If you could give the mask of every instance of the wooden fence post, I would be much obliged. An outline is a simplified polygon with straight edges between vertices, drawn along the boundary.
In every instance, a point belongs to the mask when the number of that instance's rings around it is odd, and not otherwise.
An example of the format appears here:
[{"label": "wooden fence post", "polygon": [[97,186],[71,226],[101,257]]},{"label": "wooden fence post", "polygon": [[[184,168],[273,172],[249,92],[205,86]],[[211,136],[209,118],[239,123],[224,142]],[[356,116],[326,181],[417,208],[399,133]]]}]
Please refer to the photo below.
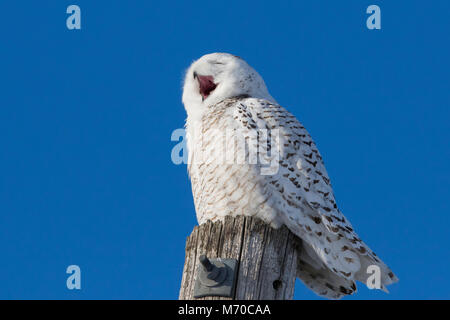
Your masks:
[{"label": "wooden fence post", "polygon": [[229,299],[244,300],[261,300],[265,299],[272,300],[277,299],[284,300],[293,299],[294,288],[296,276],[298,251],[300,247],[300,240],[285,227],[274,229],[257,218],[240,216],[233,217],[227,216],[224,222],[208,222],[194,228],[186,243],[186,255],[179,298],[185,300],[198,300],[193,297],[194,285],[197,275],[197,270],[200,265],[198,256],[205,254],[210,258],[225,258],[238,260],[238,269],[236,287],[233,298],[215,297],[205,297],[201,299],[225,300]]}]

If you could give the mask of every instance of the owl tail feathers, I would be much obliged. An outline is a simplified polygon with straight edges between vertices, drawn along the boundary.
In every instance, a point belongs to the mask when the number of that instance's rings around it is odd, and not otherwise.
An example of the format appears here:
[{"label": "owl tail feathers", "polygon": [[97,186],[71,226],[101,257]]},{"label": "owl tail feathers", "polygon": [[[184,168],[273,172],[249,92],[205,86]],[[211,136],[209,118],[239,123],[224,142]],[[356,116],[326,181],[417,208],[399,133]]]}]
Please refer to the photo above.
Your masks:
[{"label": "owl tail feathers", "polygon": [[[310,289],[320,296],[330,299],[341,299],[342,297],[356,293],[357,289],[355,282],[351,279],[347,279],[336,274],[329,269],[324,265],[318,264],[312,260],[311,261],[307,255],[301,255],[298,262],[297,277]],[[379,289],[387,293],[389,293],[387,286],[400,281],[393,273],[381,260],[377,259],[376,261],[370,256],[360,256],[361,270],[355,274],[354,280],[359,281],[367,285],[370,281],[369,277],[375,273],[366,272],[369,266],[378,266],[381,272],[381,276]]]},{"label": "owl tail feathers", "polygon": [[325,267],[318,269],[316,269],[306,262],[302,260],[300,260],[298,265],[297,276],[306,286],[320,296],[330,299],[340,299],[346,295],[350,295],[356,292],[357,290],[355,283],[351,280],[340,277],[327,268]]}]

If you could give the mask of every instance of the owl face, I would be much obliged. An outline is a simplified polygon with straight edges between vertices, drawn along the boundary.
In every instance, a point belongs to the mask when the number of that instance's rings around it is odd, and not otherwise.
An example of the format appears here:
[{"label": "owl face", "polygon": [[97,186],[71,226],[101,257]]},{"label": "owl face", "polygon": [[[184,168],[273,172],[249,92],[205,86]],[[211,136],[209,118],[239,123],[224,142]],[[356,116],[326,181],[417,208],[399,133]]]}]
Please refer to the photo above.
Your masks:
[{"label": "owl face", "polygon": [[208,107],[228,98],[244,95],[272,100],[260,75],[243,60],[236,56],[225,53],[214,53],[203,56],[192,64],[189,68],[186,73],[183,90],[183,97],[182,99],[189,117],[200,116],[203,111]]}]

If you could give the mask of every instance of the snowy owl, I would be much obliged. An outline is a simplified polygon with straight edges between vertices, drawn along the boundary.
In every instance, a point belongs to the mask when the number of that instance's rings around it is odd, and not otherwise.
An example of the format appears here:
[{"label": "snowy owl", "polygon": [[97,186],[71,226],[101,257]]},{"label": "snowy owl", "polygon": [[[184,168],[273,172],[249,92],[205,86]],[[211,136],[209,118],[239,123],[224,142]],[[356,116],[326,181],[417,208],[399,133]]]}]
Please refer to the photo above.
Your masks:
[{"label": "snowy owl", "polygon": [[[185,75],[182,99],[187,113],[186,136],[189,155],[188,166],[198,223],[221,220],[227,215],[245,215],[258,217],[275,228],[285,225],[302,240],[302,246],[297,276],[308,287],[319,295],[328,298],[337,299],[356,292],[355,279],[365,284],[370,275],[367,271],[369,267],[376,266],[380,272],[380,289],[387,291],[386,286],[399,280],[392,272],[359,237],[337,206],[330,181],[321,156],[315,144],[302,124],[290,113],[278,104],[270,94],[261,76],[241,58],[227,53],[211,53],[192,63]],[[252,149],[264,135],[271,136],[263,148],[257,147],[256,157],[265,154],[260,161],[237,161],[236,156],[239,152],[248,158]],[[262,172],[262,168],[276,160],[275,170]]]}]

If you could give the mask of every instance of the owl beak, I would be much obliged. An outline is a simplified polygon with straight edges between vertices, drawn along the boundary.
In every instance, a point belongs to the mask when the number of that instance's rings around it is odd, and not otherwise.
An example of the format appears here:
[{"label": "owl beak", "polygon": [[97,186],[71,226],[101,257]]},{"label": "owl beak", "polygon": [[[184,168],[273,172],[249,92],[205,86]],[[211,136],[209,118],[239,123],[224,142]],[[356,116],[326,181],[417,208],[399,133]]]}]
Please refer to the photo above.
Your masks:
[{"label": "owl beak", "polygon": [[202,101],[204,101],[217,86],[214,82],[214,80],[213,76],[207,76],[199,75],[195,73],[194,76],[197,80],[199,84],[199,91],[202,97]]}]

